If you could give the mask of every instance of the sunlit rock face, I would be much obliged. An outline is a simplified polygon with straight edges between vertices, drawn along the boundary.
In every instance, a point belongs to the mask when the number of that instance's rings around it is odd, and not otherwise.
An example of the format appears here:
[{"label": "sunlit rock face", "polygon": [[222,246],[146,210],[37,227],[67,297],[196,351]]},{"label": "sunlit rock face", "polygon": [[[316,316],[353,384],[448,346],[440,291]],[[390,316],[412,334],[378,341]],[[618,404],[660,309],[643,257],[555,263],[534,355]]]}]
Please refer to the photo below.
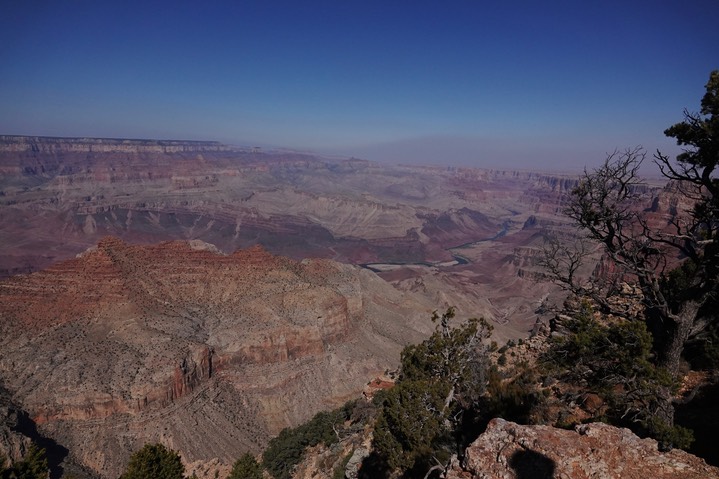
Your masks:
[{"label": "sunlit rock face", "polygon": [[445,167],[384,166],[359,159],[337,160],[290,152],[265,152],[235,148],[211,142],[49,138],[0,136],[0,233],[0,277],[28,273],[72,257],[110,235],[132,243],[151,243],[174,239],[206,241],[226,253],[258,244],[273,253],[294,258],[326,258],[352,264],[367,264],[400,287],[421,294],[441,308],[454,304],[464,316],[483,316],[498,323],[501,338],[522,336],[533,322],[534,301],[557,290],[537,282],[532,258],[546,229],[568,227],[560,212],[564,195],[577,180],[572,176]]},{"label": "sunlit rock face", "polygon": [[336,406],[359,395],[368,380],[397,365],[402,346],[425,337],[431,329],[431,306],[419,297],[397,291],[368,270],[327,260],[296,260],[275,256],[258,247],[223,255],[201,242],[172,242],[151,246],[132,246],[114,238],[106,238],[85,253],[40,272],[12,277],[0,283],[0,380],[33,419],[40,432],[70,450],[72,459],[104,477],[118,477],[131,452],[147,442],[160,441],[180,451],[187,463],[229,465],[244,451],[258,452],[281,428],[301,423],[320,410]]},{"label": "sunlit rock face", "polygon": [[[71,258],[110,234],[130,243],[152,243],[169,240],[203,240],[226,253],[259,244],[272,253],[297,259],[325,258],[356,265],[367,265],[398,288],[420,294],[440,308],[456,306],[461,316],[482,316],[495,323],[498,341],[525,336],[535,321],[535,311],[542,302],[561,302],[561,294],[538,265],[546,234],[556,234],[569,242],[579,234],[575,226],[562,214],[568,193],[577,185],[578,174],[443,167],[388,166],[357,159],[332,159],[294,152],[236,148],[214,142],[25,137],[1,136],[0,145],[0,277],[35,271],[63,259]],[[678,188],[655,183],[641,189],[637,206],[651,216],[651,226],[665,227],[687,201]],[[586,274],[592,273],[596,257],[589,262]]]},{"label": "sunlit rock face", "polygon": [[[576,175],[444,167],[387,166],[356,159],[337,160],[292,152],[234,148],[214,142],[44,138],[2,136],[0,148],[0,276],[9,278],[0,283],[0,377],[44,432],[72,450],[78,461],[106,477],[117,476],[130,451],[157,439],[184,452],[186,463],[227,465],[240,451],[257,451],[272,434],[359,393],[367,380],[396,365],[401,347],[429,335],[431,311],[456,306],[459,319],[475,316],[490,320],[497,342],[527,336],[543,304],[562,301],[563,296],[539,265],[545,236],[552,233],[569,242],[579,235],[575,227],[562,213],[568,194],[577,183]],[[643,189],[636,208],[645,209],[653,225],[664,228],[683,206],[677,188],[656,186]],[[597,253],[582,273],[603,272]]]},{"label": "sunlit rock face", "polygon": [[559,477],[570,479],[604,478],[609,479],[706,479],[719,477],[719,468],[707,465],[703,460],[684,451],[675,449],[669,452],[658,452],[656,440],[641,439],[627,429],[622,429],[600,423],[595,423],[577,426],[574,431],[559,429],[549,426],[523,426],[500,419],[493,419],[487,429],[466,451],[467,455],[464,465],[455,464],[447,479],[484,479],[494,478],[521,479],[525,478],[548,479]]}]

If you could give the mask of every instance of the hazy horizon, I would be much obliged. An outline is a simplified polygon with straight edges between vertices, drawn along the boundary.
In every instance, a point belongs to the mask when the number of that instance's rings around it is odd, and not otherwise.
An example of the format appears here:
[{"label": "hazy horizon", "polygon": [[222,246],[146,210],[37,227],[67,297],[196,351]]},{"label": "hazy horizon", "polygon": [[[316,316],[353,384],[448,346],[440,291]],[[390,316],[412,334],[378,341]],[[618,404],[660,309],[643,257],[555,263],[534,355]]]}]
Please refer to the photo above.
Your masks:
[{"label": "hazy horizon", "polygon": [[719,10],[713,0],[690,2],[603,2],[596,4],[513,2],[455,2],[441,6],[426,1],[411,4],[311,2],[222,2],[200,7],[188,2],[116,3],[79,1],[70,3],[18,2],[5,6],[0,25],[0,133],[21,135],[208,140],[311,151],[319,154],[353,156],[391,163],[452,164],[457,166],[575,169],[600,162],[608,152],[637,145],[672,153],[678,150],[661,132],[682,119],[683,109],[697,110],[710,70],[718,68]]}]

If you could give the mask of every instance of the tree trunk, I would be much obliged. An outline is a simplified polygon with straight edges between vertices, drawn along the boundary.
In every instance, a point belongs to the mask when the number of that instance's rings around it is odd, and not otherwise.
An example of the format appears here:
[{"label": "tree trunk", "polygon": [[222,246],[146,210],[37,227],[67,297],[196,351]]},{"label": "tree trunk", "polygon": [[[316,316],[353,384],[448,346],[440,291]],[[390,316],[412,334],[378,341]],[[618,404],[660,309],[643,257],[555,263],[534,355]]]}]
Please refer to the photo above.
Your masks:
[{"label": "tree trunk", "polygon": [[[668,336],[658,352],[658,366],[666,368],[675,380],[680,379],[680,369],[683,350],[695,322],[701,303],[697,301],[687,301],[681,305],[680,310],[676,314],[663,311],[657,311],[668,332]],[[670,388],[662,388],[661,394],[657,398],[657,408],[654,412],[655,417],[662,420],[669,427],[674,427],[674,398]],[[660,450],[670,450],[674,445],[660,441]]]},{"label": "tree trunk", "polygon": [[659,352],[658,365],[665,368],[672,374],[673,377],[678,378],[683,350],[690,334],[700,308],[702,303],[696,301],[685,301],[677,314],[670,313],[663,318],[670,326],[668,339]]}]

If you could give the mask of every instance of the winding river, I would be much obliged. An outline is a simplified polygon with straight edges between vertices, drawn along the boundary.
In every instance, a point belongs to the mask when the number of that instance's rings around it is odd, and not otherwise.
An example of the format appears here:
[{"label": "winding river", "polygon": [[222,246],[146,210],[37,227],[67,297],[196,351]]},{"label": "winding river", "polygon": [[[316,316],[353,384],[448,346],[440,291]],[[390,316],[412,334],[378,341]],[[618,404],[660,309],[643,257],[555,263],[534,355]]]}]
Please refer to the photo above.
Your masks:
[{"label": "winding river", "polygon": [[511,220],[506,220],[502,225],[502,229],[493,236],[451,247],[444,249],[452,255],[454,261],[434,262],[394,262],[372,263],[366,263],[358,265],[377,273],[386,271],[394,266],[408,266],[443,267],[463,265],[471,263],[469,259],[462,255],[456,252],[456,250],[465,249],[484,242],[494,241],[505,236],[508,232],[511,224]]}]

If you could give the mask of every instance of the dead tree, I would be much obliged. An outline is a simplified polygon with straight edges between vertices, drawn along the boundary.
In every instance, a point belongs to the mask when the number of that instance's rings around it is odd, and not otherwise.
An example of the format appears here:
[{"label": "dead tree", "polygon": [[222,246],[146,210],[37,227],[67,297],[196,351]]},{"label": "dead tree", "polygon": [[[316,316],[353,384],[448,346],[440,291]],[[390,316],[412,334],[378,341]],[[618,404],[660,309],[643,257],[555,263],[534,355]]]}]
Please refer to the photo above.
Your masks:
[{"label": "dead tree", "polygon": [[676,211],[667,226],[659,228],[649,223],[638,202],[645,185],[637,173],[647,154],[639,147],[611,154],[600,168],[584,173],[579,184],[572,192],[565,212],[587,236],[589,240],[601,246],[605,255],[616,268],[616,273],[603,278],[579,278],[577,272],[583,264],[591,247],[583,241],[578,242],[579,247],[569,247],[557,241],[549,241],[545,250],[544,266],[558,283],[575,294],[592,297],[611,313],[612,303],[606,299],[617,293],[618,279],[630,277],[639,285],[646,319],[652,324],[651,330],[655,337],[657,363],[677,376],[683,349],[689,338],[716,318],[716,313],[703,308],[708,302],[716,301],[719,272],[719,182],[715,174],[719,163],[719,70],[711,73],[700,113],[684,113],[685,120],[665,130],[666,135],[675,138],[684,151],[674,161],[657,151],[654,159],[661,172],[691,206],[685,211]]},{"label": "dead tree", "polygon": [[[608,313],[626,317],[627,311],[618,310],[612,298],[622,292],[620,283],[625,280],[635,281],[641,292],[645,318],[655,326],[651,328],[656,338],[658,364],[677,374],[684,345],[697,326],[706,324],[700,320],[700,310],[715,288],[716,279],[706,278],[707,268],[701,239],[688,239],[687,230],[696,229],[690,218],[672,220],[673,230],[658,231],[650,226],[638,205],[640,181],[636,173],[646,154],[640,148],[610,155],[601,168],[586,174],[572,193],[565,212],[588,235],[573,244],[566,244],[554,239],[547,242],[543,264],[551,276],[566,289],[580,296],[591,297]],[[601,245],[604,254],[614,269],[603,276],[579,277],[578,272],[592,251],[591,241]],[[681,285],[682,292],[669,290],[671,269],[684,261],[692,265],[683,269],[691,272],[691,277]]]}]

